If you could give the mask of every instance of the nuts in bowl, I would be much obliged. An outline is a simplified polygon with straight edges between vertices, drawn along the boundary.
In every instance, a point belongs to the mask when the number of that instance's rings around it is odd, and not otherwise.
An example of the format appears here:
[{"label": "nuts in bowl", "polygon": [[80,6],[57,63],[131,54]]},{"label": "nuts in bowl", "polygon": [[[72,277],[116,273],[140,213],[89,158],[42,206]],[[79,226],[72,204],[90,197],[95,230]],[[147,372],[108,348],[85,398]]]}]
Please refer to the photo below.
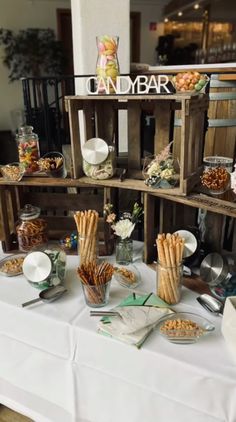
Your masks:
[{"label": "nuts in bowl", "polygon": [[15,162],[4,165],[1,165],[0,168],[1,173],[4,179],[8,181],[20,181],[22,178],[24,174],[25,170],[23,163]]},{"label": "nuts in bowl", "polygon": [[179,312],[167,316],[160,322],[159,327],[159,331],[162,336],[168,340],[173,343],[178,343],[182,344],[193,343],[197,342],[202,336],[214,331],[215,327],[211,322],[197,314],[185,312]]},{"label": "nuts in bowl", "polygon": [[187,93],[185,94],[192,93],[196,93],[201,92],[206,85],[208,83],[209,79],[207,75],[201,75],[199,72],[195,71],[189,71],[187,72],[181,72],[174,76],[171,81],[177,93]]}]

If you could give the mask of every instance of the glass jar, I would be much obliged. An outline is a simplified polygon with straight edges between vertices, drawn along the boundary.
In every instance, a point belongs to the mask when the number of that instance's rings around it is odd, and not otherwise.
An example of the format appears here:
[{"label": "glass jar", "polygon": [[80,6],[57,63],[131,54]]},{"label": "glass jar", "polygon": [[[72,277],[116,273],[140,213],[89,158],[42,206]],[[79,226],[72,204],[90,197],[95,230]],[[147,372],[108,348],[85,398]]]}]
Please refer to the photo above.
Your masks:
[{"label": "glass jar", "polygon": [[113,145],[109,146],[105,141],[99,138],[91,138],[82,146],[83,166],[83,170],[86,176],[90,177],[96,180],[103,180],[111,178],[114,176],[116,169],[116,161],[115,148]]},{"label": "glass jar", "polygon": [[97,61],[96,65],[97,85],[97,93],[102,94],[109,94],[114,93],[117,81],[117,77],[120,74],[118,58],[117,57],[117,53],[119,38],[118,36],[111,36],[105,35],[96,37],[98,53]]},{"label": "glass jar", "polygon": [[115,173],[115,149],[113,146],[109,146],[108,149],[109,150],[107,158],[102,162],[98,164],[92,164],[90,163],[85,160],[83,160],[83,170],[86,176],[90,177],[96,180],[103,180],[108,179],[113,177]]},{"label": "glass jar", "polygon": [[19,251],[29,251],[37,245],[43,244],[48,241],[47,234],[47,224],[45,220],[39,217],[41,209],[37,207],[27,204],[19,212],[19,221],[17,222],[16,229],[18,241]]},{"label": "glass jar", "polygon": [[120,265],[128,265],[133,262],[133,240],[129,238],[125,238],[127,239],[118,239],[116,245],[116,263]]},{"label": "glass jar", "polygon": [[162,264],[158,261],[157,266],[157,295],[163,300],[167,303],[172,305],[176,304],[180,301],[181,297],[182,280],[183,274],[183,265],[181,264],[174,266],[166,266]]},{"label": "glass jar", "polygon": [[58,285],[59,284],[63,284],[65,279],[66,265],[66,254],[64,250],[55,244],[46,243],[34,248],[34,250],[29,253],[24,260],[23,271],[24,274],[29,283],[34,287],[42,289]]},{"label": "glass jar", "polygon": [[40,156],[39,149],[38,135],[33,132],[33,126],[23,126],[19,128],[19,132],[16,138],[18,149],[19,157],[19,161],[24,164],[26,174],[30,174],[34,172],[39,170],[37,162]]}]

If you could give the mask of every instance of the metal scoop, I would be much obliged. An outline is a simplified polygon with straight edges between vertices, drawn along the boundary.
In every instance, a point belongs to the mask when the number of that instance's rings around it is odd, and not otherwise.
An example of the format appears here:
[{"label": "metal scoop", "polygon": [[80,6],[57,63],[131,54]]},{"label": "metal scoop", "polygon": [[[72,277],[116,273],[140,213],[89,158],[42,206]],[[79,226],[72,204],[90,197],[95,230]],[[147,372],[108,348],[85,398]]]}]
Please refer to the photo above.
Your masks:
[{"label": "metal scoop", "polygon": [[196,299],[207,311],[216,315],[218,315],[222,316],[224,307],[224,304],[215,298],[207,294],[202,294],[202,295],[196,298]]},{"label": "metal scoop", "polygon": [[67,290],[63,285],[55,285],[57,286],[53,286],[41,291],[38,298],[28,301],[22,304],[22,307],[25,307],[33,304],[37,302],[42,301],[48,303],[53,301],[57,299],[63,295]]}]

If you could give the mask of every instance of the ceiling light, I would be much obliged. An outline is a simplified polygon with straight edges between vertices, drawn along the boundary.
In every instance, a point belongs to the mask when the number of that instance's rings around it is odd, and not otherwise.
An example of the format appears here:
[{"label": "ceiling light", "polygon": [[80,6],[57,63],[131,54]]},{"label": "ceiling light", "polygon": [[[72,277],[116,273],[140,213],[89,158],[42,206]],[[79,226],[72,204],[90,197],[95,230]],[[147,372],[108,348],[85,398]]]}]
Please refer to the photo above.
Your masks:
[{"label": "ceiling light", "polygon": [[198,3],[197,3],[195,4],[194,5],[194,9],[196,10],[200,8],[198,7],[200,7]]},{"label": "ceiling light", "polygon": [[166,23],[170,20],[167,18],[165,18],[164,21]]},{"label": "ceiling light", "polygon": [[183,15],[182,11],[179,11],[178,14],[178,16],[182,16]]}]

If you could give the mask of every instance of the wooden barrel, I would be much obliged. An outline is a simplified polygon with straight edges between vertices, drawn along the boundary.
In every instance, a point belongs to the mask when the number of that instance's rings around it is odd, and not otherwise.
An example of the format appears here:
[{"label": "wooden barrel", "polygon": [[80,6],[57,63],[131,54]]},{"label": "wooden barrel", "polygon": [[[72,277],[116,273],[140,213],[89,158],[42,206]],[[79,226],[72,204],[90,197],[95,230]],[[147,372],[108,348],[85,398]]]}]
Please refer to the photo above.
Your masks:
[{"label": "wooden barrel", "polygon": [[210,101],[208,113],[208,129],[206,134],[205,143],[204,156],[216,155],[229,157],[234,159],[235,153],[236,131],[236,80],[220,80],[220,75],[212,75],[210,85]]}]

